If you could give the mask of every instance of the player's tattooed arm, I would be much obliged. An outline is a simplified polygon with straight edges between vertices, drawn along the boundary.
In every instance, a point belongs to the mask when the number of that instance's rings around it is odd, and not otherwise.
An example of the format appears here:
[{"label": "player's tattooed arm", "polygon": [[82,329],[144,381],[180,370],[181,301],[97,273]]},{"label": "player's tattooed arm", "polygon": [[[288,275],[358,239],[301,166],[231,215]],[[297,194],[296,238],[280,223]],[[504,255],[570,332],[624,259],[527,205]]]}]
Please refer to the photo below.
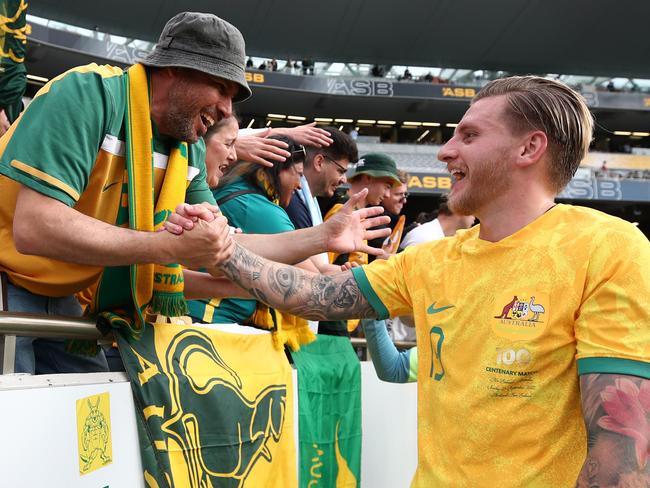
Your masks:
[{"label": "player's tattooed arm", "polygon": [[321,275],[307,272],[292,266],[271,262],[252,253],[239,244],[235,244],[235,249],[231,257],[221,265],[221,270],[226,277],[232,280],[259,300],[277,309],[312,320],[333,320],[351,318],[367,318],[376,317],[376,313],[361,292],[353,276],[351,271],[330,275]]},{"label": "player's tattooed arm", "polygon": [[607,487],[632,488],[650,486],[650,380],[632,376],[613,374],[587,374],[580,377],[583,413],[588,435],[588,448],[587,457],[580,473],[576,484],[576,488],[603,488]]}]

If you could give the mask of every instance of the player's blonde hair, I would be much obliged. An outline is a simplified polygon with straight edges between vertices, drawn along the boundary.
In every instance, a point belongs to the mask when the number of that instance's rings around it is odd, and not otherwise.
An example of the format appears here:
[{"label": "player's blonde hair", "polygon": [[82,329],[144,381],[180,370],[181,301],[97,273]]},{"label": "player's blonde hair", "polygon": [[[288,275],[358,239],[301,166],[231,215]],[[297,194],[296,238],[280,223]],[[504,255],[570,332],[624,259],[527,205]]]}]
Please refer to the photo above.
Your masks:
[{"label": "player's blonde hair", "polygon": [[517,133],[533,130],[543,131],[547,137],[550,156],[549,180],[557,194],[568,184],[588,150],[593,134],[593,118],[582,96],[563,83],[557,81],[534,76],[515,76],[495,80],[487,84],[473,99],[472,103],[484,98],[496,96],[505,96],[508,102],[507,115],[511,122],[512,129]]}]

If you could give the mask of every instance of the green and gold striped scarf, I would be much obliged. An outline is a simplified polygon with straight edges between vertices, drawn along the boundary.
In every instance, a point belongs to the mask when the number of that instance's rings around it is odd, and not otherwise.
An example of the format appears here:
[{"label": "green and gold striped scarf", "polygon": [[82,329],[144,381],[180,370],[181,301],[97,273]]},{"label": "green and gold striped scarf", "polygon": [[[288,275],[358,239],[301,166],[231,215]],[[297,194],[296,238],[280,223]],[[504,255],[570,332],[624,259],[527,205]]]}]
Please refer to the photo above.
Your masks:
[{"label": "green and gold striped scarf", "polygon": [[[162,186],[154,206],[153,163],[153,142],[147,74],[143,66],[138,63],[129,69],[124,81],[127,95],[127,104],[125,116],[126,164],[128,179],[128,204],[129,228],[140,231],[153,232],[160,230],[164,222],[177,206],[184,202],[188,167],[188,148],[186,142],[179,142],[170,154]],[[175,317],[187,314],[188,310],[183,294],[184,283],[182,267],[177,264],[135,264],[130,266],[130,288],[134,306],[132,311],[122,310],[93,310],[114,327],[123,328],[128,334],[137,338],[141,333],[147,314]],[[111,284],[106,282],[112,275],[117,277],[119,273],[110,273],[110,268],[103,273],[101,286],[96,290],[99,295],[102,289],[110,290]],[[103,303],[100,297],[95,297],[93,304]],[[124,286],[116,282],[112,286]]]}]

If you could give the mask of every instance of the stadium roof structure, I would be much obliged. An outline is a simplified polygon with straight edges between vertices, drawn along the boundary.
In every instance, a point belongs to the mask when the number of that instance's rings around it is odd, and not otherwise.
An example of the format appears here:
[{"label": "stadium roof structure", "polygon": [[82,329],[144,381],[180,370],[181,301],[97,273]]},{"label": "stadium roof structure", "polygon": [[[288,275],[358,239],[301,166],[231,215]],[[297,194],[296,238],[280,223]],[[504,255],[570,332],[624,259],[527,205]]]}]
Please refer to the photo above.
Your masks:
[{"label": "stadium roof structure", "polygon": [[628,0],[616,3],[603,0],[499,0],[488,2],[477,0],[355,0],[300,1],[296,0],[184,0],[180,1],[140,0],[112,0],[109,5],[99,7],[95,2],[81,1],[39,0],[30,3],[29,14],[129,38],[155,41],[165,22],[179,11],[188,10],[212,12],[231,22],[241,30],[247,42],[247,51],[254,56],[387,65],[425,66],[543,74],[550,73],[602,76],[616,76],[650,79],[650,38],[645,34],[650,13],[650,2]]}]

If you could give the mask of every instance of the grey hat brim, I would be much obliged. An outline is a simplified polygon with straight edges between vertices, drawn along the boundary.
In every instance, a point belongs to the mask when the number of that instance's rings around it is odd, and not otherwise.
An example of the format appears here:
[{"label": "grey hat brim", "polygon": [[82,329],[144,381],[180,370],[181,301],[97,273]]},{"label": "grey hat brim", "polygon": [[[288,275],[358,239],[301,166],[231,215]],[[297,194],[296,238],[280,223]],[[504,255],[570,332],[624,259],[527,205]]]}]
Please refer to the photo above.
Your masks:
[{"label": "grey hat brim", "polygon": [[145,58],[140,63],[147,66],[162,67],[182,67],[197,70],[207,74],[228,80],[237,84],[239,89],[232,101],[236,103],[249,99],[252,94],[251,90],[246,81],[245,76],[245,71],[237,66],[225,61],[195,53],[173,49],[163,49],[156,45],[154,50]]},{"label": "grey hat brim", "polygon": [[392,173],[388,171],[380,170],[361,170],[357,171],[346,179],[350,180],[354,179],[362,174],[366,174],[372,177],[379,178],[386,177],[392,179],[394,183],[393,186],[397,185],[402,183],[401,182],[397,175]]}]

